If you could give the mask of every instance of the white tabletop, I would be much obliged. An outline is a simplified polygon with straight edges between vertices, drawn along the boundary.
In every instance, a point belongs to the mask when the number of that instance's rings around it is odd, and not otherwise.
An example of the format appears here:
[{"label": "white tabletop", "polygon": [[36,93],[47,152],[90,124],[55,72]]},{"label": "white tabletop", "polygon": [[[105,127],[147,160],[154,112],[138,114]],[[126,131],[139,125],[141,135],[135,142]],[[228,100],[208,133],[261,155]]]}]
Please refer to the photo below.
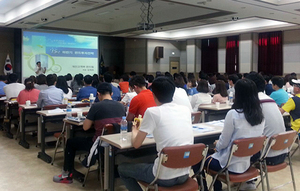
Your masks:
[{"label": "white tabletop", "polygon": [[219,107],[217,109],[216,104],[212,104],[214,103],[210,104],[205,104],[199,105],[199,109],[206,110],[213,110],[218,111],[223,110],[227,110],[231,109],[232,106],[225,103],[221,103]]},{"label": "white tabletop", "polygon": [[[131,133],[130,131],[127,135],[127,140],[125,141],[121,141],[120,138],[120,134],[114,134],[101,136],[100,139],[120,149],[126,149],[131,148],[133,147],[131,143]],[[210,131],[203,132],[196,130],[193,128],[194,137],[199,137],[217,134],[220,134],[222,131],[223,127],[209,124],[203,123],[199,123],[197,124],[193,124],[193,126],[198,126],[204,128],[206,127],[212,130]],[[146,145],[155,144],[155,142],[154,138],[150,138],[146,137],[142,145]]]},{"label": "white tabletop", "polygon": [[26,106],[26,104],[21,104],[18,106],[24,109],[34,109],[38,108],[37,105],[38,104],[31,104],[30,106]]},{"label": "white tabletop", "polygon": [[[37,114],[41,114],[40,115],[48,117],[49,116],[54,116],[65,115],[68,113],[64,110],[60,110],[60,112],[56,112],[52,113],[48,111],[54,111],[52,110],[40,110],[42,111],[37,111]],[[72,108],[72,113],[75,113],[79,111],[86,112],[88,112],[90,108],[91,107],[81,107],[79,108]]]}]

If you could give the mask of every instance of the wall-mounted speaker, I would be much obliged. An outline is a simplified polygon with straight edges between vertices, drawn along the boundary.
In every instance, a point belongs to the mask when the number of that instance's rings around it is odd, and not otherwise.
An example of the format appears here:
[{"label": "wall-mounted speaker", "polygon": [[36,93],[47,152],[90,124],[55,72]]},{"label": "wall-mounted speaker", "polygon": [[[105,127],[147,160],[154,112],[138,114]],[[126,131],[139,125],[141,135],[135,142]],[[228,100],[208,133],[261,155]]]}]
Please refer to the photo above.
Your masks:
[{"label": "wall-mounted speaker", "polygon": [[163,58],[164,53],[163,53],[164,51],[164,47],[158,46],[156,47],[155,48],[155,58],[158,59]]}]

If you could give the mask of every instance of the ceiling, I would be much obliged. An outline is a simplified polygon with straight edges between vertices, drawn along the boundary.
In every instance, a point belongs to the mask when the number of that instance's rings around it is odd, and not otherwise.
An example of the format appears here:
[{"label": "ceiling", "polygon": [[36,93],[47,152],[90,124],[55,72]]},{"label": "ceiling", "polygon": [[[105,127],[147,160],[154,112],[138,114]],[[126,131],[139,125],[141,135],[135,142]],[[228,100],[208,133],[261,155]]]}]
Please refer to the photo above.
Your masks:
[{"label": "ceiling", "polygon": [[259,31],[282,30],[300,28],[300,0],[153,0],[152,5],[153,22],[156,28],[149,30],[137,30],[138,24],[141,20],[141,2],[137,0],[33,0],[0,0],[0,6],[3,7],[0,12],[0,26],[19,28],[31,30],[56,30],[73,32],[91,34],[96,34],[125,37],[133,37],[171,39],[203,38],[207,36],[218,35],[216,36],[252,31],[261,32]]}]

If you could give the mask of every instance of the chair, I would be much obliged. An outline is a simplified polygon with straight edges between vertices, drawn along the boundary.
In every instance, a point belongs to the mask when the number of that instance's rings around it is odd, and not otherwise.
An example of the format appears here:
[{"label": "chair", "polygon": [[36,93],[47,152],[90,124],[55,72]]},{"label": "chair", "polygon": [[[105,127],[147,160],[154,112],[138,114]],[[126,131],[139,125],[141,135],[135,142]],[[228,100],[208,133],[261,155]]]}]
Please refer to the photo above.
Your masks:
[{"label": "chair", "polygon": [[75,103],[74,108],[85,107],[89,107],[90,105],[90,103],[78,103],[80,104],[76,104]]},{"label": "chair", "polygon": [[[159,156],[159,162],[156,175],[154,180],[150,184],[140,181],[139,183],[146,187],[146,190],[165,191],[194,191],[199,190],[198,183],[193,178],[200,175],[203,169],[205,160],[201,159],[205,159],[208,149],[209,148],[202,143],[190,145],[181,146],[167,147],[162,150]],[[187,181],[181,185],[177,185],[170,187],[161,187],[156,184],[156,180],[159,178],[160,169],[162,165],[169,168],[183,168],[192,166],[200,162],[202,160],[200,167],[200,169],[193,177],[189,177]],[[198,178],[200,179],[201,187],[203,190],[203,185],[202,178]]]},{"label": "chair", "polygon": [[67,105],[68,104],[57,104],[53,105],[48,105],[43,107],[42,110],[50,110],[58,108],[62,109],[66,109]]},{"label": "chair", "polygon": [[[66,122],[65,123],[64,121],[62,130],[61,132],[53,133],[55,134],[53,136],[57,139],[55,148],[51,163],[51,165],[53,165],[57,153],[64,152],[66,140],[66,136],[65,134],[66,130],[66,126],[67,126]],[[58,147],[61,141],[62,138],[62,143],[63,151],[57,152]],[[77,116],[77,113],[72,113],[72,116],[75,117]],[[83,112],[83,116],[86,116],[88,112]]]},{"label": "chair", "polygon": [[[268,177],[268,173],[271,172],[275,172],[284,169],[289,165],[291,174],[294,191],[296,191],[296,187],[295,182],[292,165],[291,159],[291,155],[290,150],[298,135],[296,131],[289,131],[275,135],[272,136],[269,141],[266,151],[260,159],[260,163],[259,163],[261,174],[260,172],[262,184],[264,180],[263,171],[265,174],[267,185],[267,187],[268,191],[270,191],[270,186]],[[281,150],[285,149],[287,148],[289,149],[287,154],[288,162],[284,162],[280,164],[274,165],[267,165],[266,162],[266,158],[268,153],[270,149],[275,150]]]},{"label": "chair", "polygon": [[[300,150],[300,140],[299,136],[297,136],[296,141],[295,139],[295,144],[296,142],[297,146],[293,152],[292,151],[291,157],[295,154],[298,149]],[[299,135],[300,131],[300,127],[297,132],[297,134]]]},{"label": "chair", "polygon": [[253,155],[257,153],[262,149],[266,142],[266,136],[261,136],[259,137],[240,139],[233,141],[228,159],[226,164],[225,167],[218,172],[208,169],[207,168],[207,173],[213,176],[214,177],[212,182],[209,188],[209,191],[211,191],[215,182],[217,179],[227,184],[228,190],[229,191],[231,191],[231,183],[239,183],[237,190],[239,190],[241,183],[249,180],[258,176],[259,174],[258,170],[254,167],[250,167],[247,171],[241,174],[230,174],[228,170],[228,167],[230,163],[233,156],[238,157],[248,157]]},{"label": "chair", "polygon": [[[99,155],[98,162],[98,169],[97,167],[98,175],[98,179],[100,179],[100,183],[101,189],[103,188],[102,175],[102,166],[101,153],[98,148],[98,157]],[[113,124],[107,124],[103,127],[102,131],[101,136],[109,134],[113,134],[114,132],[114,128]],[[85,187],[85,185],[89,172],[91,172],[90,169],[91,165],[90,164],[87,168],[87,170],[85,174],[84,180],[82,184],[82,187]],[[100,148],[102,143],[102,142],[100,139],[99,146]]]},{"label": "chair", "polygon": [[201,122],[201,111],[197,111],[199,112],[193,112],[191,113],[192,117],[192,124],[199,123]]}]

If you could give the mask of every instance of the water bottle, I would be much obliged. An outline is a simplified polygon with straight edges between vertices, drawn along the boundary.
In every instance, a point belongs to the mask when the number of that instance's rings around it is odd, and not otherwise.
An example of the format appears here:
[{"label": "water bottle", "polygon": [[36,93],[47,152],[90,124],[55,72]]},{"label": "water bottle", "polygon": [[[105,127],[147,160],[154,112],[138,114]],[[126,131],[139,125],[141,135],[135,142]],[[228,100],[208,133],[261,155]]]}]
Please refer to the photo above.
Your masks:
[{"label": "water bottle", "polygon": [[68,103],[66,108],[67,116],[68,117],[72,117],[72,110],[71,103]]},{"label": "water bottle", "polygon": [[95,100],[94,94],[92,93],[91,93],[89,98],[90,102],[90,108],[92,106]]},{"label": "water bottle", "polygon": [[230,91],[229,96],[229,102],[231,106],[233,103],[233,93],[234,92]]},{"label": "water bottle", "polygon": [[126,141],[127,139],[127,123],[126,116],[123,116],[121,121],[120,130],[120,140],[122,141]]}]

